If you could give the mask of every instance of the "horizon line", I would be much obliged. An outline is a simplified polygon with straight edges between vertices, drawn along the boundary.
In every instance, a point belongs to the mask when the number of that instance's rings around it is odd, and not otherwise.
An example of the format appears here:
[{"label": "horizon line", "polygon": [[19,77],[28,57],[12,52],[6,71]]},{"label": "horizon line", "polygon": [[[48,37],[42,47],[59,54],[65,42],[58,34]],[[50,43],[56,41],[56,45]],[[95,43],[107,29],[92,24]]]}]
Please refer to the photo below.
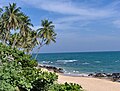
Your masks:
[{"label": "horizon line", "polygon": [[[78,51],[74,52],[76,51],[71,52],[73,51],[69,52],[42,52],[40,53],[39,51],[39,54],[51,54],[54,53],[52,54],[59,53],[85,53],[98,52],[120,52],[120,50],[116,51],[118,50],[110,50],[112,51],[106,50],[108,51]],[[35,53],[34,53],[32,54],[37,54]]]}]

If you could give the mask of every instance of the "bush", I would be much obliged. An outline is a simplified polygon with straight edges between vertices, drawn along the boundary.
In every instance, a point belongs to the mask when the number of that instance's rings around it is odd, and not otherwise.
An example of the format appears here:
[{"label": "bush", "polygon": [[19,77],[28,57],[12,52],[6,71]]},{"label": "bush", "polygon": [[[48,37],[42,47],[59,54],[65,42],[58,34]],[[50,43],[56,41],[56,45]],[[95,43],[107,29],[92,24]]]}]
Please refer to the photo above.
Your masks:
[{"label": "bush", "polygon": [[58,77],[55,73],[48,72],[44,72],[40,70],[42,69],[36,69],[37,63],[35,60],[32,60],[30,55],[23,54],[25,53],[23,52],[18,50],[14,48],[13,50],[10,46],[7,46],[0,44],[0,91],[82,91],[82,87],[77,84],[70,83],[69,85],[68,83],[62,84],[55,84],[55,81],[57,81]]},{"label": "bush", "polygon": [[43,72],[40,70],[33,68],[28,67],[26,68],[21,68],[23,67],[19,64],[16,63],[18,62],[12,61],[10,62],[6,62],[1,65],[0,66],[0,91],[15,91],[17,89],[22,89],[22,91],[48,91],[48,87],[54,83],[54,81],[58,80],[57,79],[57,75],[54,74],[56,73]]},{"label": "bush", "polygon": [[[37,63],[35,60],[32,60],[30,55],[23,54],[25,53],[16,49],[13,49],[9,46],[7,46],[0,44],[0,55],[1,53],[0,58],[0,91],[14,91],[18,89],[21,91],[31,91],[29,90],[34,91],[42,91],[43,88],[44,90],[45,91],[46,91],[47,87],[54,83],[57,79],[57,75],[55,73],[45,72],[44,72],[39,69],[34,68],[36,67]],[[41,90],[40,89],[41,87]]]},{"label": "bush", "polygon": [[26,89],[27,90],[31,89],[32,85],[31,87],[31,83],[28,82],[30,81],[26,78],[25,77],[25,76],[20,74],[23,72],[22,68],[23,67],[19,65],[14,61],[10,61],[12,62],[6,62],[1,65],[0,66],[0,91],[13,91],[18,90],[16,89],[20,87]]},{"label": "bush", "polygon": [[15,48],[13,49],[9,46],[3,45],[1,42],[0,45],[0,55],[1,53],[0,57],[1,59],[0,60],[5,61],[7,60],[5,59],[9,59],[9,61],[12,60],[18,61],[17,62],[22,64],[22,67],[36,67],[38,64],[36,60],[31,59],[31,55],[28,55],[26,54],[22,51],[20,51]]},{"label": "bush", "polygon": [[57,83],[53,85],[49,88],[49,91],[83,91],[82,87],[80,85],[73,83],[67,83],[67,82],[64,84],[59,84]]}]

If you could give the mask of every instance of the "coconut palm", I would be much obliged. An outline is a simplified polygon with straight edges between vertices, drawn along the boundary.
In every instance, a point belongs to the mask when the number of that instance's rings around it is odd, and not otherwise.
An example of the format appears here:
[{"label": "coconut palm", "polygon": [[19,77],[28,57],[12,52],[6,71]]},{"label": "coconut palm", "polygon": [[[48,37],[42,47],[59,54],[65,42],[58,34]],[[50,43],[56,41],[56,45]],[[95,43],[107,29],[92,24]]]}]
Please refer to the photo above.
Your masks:
[{"label": "coconut palm", "polygon": [[8,37],[6,35],[6,29],[5,29],[3,24],[1,20],[0,21],[0,39],[4,45],[7,38],[8,40]]},{"label": "coconut palm", "polygon": [[0,9],[0,14],[1,14],[3,10],[2,9],[1,7]]},{"label": "coconut palm", "polygon": [[10,5],[5,7],[5,11],[2,16],[4,19],[5,26],[9,29],[7,30],[14,29],[14,30],[18,29],[20,23],[20,19],[21,15],[23,15],[21,11],[20,10],[21,8],[16,6],[16,4],[15,3],[11,4],[8,4]]},{"label": "coconut palm", "polygon": [[41,27],[43,28],[40,28],[36,31],[38,31],[38,35],[40,42],[38,49],[38,51],[35,57],[35,59],[36,59],[39,51],[42,46],[47,45],[48,45],[52,42],[57,42],[55,41],[56,37],[56,33],[54,31],[54,27],[55,27],[52,23],[52,21],[49,21],[45,19],[46,20],[42,20]]},{"label": "coconut palm", "polygon": [[33,27],[33,23],[32,25],[31,21],[28,16],[24,15],[21,17],[22,21],[21,19],[20,30],[20,34],[25,37],[26,36],[28,32],[32,30],[30,27]]},{"label": "coconut palm", "polygon": [[6,34],[4,26],[2,17],[2,13],[3,9],[1,7],[0,9],[0,39],[3,43],[4,45],[5,43],[5,36]]},{"label": "coconut palm", "polygon": [[22,43],[21,49],[22,47],[26,53],[30,53],[30,50],[31,52],[33,48],[37,45],[38,45],[37,36],[37,32],[35,31],[29,31],[25,39],[23,36],[21,41]]},{"label": "coconut palm", "polygon": [[[23,49],[24,44],[28,41],[26,41],[28,36],[29,36],[29,32],[33,30],[29,27],[33,27],[32,23],[31,22],[31,21],[28,16],[23,15],[22,17],[21,15],[21,24],[19,26],[20,31],[19,34],[20,37],[22,42],[19,43],[18,43],[21,49],[22,47]],[[13,46],[17,46],[18,48],[17,42],[21,41],[17,38],[17,35],[16,38],[13,38],[17,40],[15,41]],[[19,44],[21,43],[21,45]]]},{"label": "coconut palm", "polygon": [[[6,42],[6,37],[10,35],[10,30],[15,30],[19,29],[20,21],[21,21],[21,17],[23,14],[20,10],[21,8],[16,6],[16,5],[14,2],[13,4],[9,4],[9,6],[5,6],[5,10],[3,14],[2,15],[2,20],[4,21],[2,21],[4,25],[4,26],[6,29],[6,35],[5,40]],[[14,41],[12,45],[12,47],[14,47],[16,39],[14,39]]]}]

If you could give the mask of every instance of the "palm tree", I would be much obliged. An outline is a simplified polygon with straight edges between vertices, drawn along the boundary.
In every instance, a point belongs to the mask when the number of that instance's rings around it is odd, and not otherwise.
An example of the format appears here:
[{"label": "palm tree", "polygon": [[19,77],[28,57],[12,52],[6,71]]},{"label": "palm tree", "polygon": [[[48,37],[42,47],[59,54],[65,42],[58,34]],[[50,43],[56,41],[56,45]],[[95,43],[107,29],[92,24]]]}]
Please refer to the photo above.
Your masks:
[{"label": "palm tree", "polygon": [[5,43],[5,38],[6,32],[4,31],[6,31],[3,23],[2,14],[3,9],[1,7],[0,10],[0,39],[3,43],[4,45]]},{"label": "palm tree", "polygon": [[0,15],[2,13],[3,9],[1,7],[0,10]]},{"label": "palm tree", "polygon": [[19,43],[22,42],[21,48],[24,49],[24,50],[27,54],[31,52],[29,51],[33,51],[32,50],[37,44],[38,46],[37,36],[37,32],[35,31],[29,31],[26,37],[22,37],[21,40],[20,42],[19,40]]},{"label": "palm tree", "polygon": [[55,42],[56,42],[55,38],[56,40],[56,35],[57,35],[54,31],[54,27],[55,27],[52,23],[52,21],[49,21],[45,19],[46,20],[42,20],[41,27],[43,28],[40,28],[36,31],[38,31],[38,37],[40,41],[40,42],[37,53],[35,57],[35,59],[36,59],[39,51],[41,47],[45,45],[49,45],[52,41]]},{"label": "palm tree", "polygon": [[[9,6],[5,6],[5,11],[2,15],[2,17],[3,21],[2,21],[4,25],[4,26],[6,29],[6,35],[5,40],[6,42],[6,37],[10,35],[10,30],[15,30],[19,29],[20,21],[21,21],[21,17],[23,14],[20,10],[21,8],[16,6],[16,5],[14,2],[13,4],[9,4]],[[16,36],[12,45],[12,47],[14,47],[16,39]]]},{"label": "palm tree", "polygon": [[[21,44],[21,46],[19,42],[19,47],[20,45],[22,49],[24,45],[27,41],[26,42],[27,39],[25,38],[27,38],[30,31],[31,31],[33,30],[29,27],[33,27],[33,23],[32,25],[31,21],[28,16],[24,15],[22,15],[21,18],[21,22],[19,26],[19,30],[20,29],[19,35],[21,39],[21,41],[23,41]],[[13,39],[16,39],[13,44],[14,48],[15,46],[16,45],[18,44],[16,43],[20,41],[18,40],[17,36]]]},{"label": "palm tree", "polygon": [[5,7],[5,13],[4,11],[3,15],[5,26],[9,29],[7,30],[14,29],[14,30],[18,29],[20,21],[20,16],[21,18],[22,12],[20,10],[21,8],[16,6],[16,4],[14,3],[12,4],[8,4],[10,5]]},{"label": "palm tree", "polygon": [[20,34],[25,37],[29,31],[31,31],[33,30],[29,27],[33,27],[33,23],[32,25],[31,21],[28,16],[24,15],[21,17],[21,19],[20,30]]}]

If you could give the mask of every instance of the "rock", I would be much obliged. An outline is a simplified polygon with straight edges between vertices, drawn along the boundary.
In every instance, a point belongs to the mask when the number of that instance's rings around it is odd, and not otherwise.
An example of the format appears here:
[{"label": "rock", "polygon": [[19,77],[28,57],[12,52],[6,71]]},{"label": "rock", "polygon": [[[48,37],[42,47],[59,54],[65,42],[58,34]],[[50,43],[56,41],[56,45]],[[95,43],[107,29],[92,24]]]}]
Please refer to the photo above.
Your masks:
[{"label": "rock", "polygon": [[119,80],[120,78],[120,73],[113,73],[112,76],[112,80],[115,81]]},{"label": "rock", "polygon": [[91,73],[92,74],[87,75],[93,77],[95,75]]},{"label": "rock", "polygon": [[108,73],[106,73],[106,75],[108,78],[113,76],[111,75],[113,74]]},{"label": "rock", "polygon": [[97,73],[93,76],[96,77],[106,77],[106,74],[102,73]]},{"label": "rock", "polygon": [[38,68],[45,68],[49,70],[52,70],[57,73],[64,73],[63,69],[61,68],[59,68],[52,66],[40,65],[39,63]]},{"label": "rock", "polygon": [[120,75],[120,73],[113,73],[112,76],[119,77]]},{"label": "rock", "polygon": [[111,80],[114,81],[120,82],[120,73],[96,73],[92,74],[92,73],[87,76],[97,77],[96,78],[102,77],[103,79],[107,79],[106,78]]}]

